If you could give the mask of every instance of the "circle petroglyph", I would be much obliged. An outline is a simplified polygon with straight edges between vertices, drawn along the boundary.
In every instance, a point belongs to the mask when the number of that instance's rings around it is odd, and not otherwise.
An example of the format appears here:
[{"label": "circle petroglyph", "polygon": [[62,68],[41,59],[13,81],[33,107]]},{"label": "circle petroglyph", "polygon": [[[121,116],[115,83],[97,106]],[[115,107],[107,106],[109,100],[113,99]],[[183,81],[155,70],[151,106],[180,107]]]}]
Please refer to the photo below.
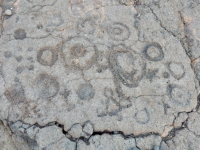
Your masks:
[{"label": "circle petroglyph", "polygon": [[86,69],[90,68],[95,61],[96,55],[96,51],[95,46],[86,39],[84,38],[74,37],[76,38],[72,38],[65,42],[63,46],[63,56],[67,66],[70,67],[74,67],[80,69]]},{"label": "circle petroglyph", "polygon": [[82,84],[79,88],[77,92],[78,97],[82,100],[89,100],[93,98],[95,93],[95,91],[92,86],[93,85],[87,84]]},{"label": "circle petroglyph", "polygon": [[45,74],[40,74],[37,79],[35,83],[36,88],[38,93],[39,98],[50,98],[56,96],[59,90],[59,82],[57,81],[55,77]]},{"label": "circle petroglyph", "polygon": [[123,41],[128,39],[130,35],[130,31],[127,25],[124,24],[119,22],[116,22],[108,26],[107,31],[110,36],[113,40],[119,41]]},{"label": "circle petroglyph", "polygon": [[55,49],[51,47],[45,47],[41,49],[40,49],[37,54],[37,61],[42,65],[49,66],[53,66],[57,60],[57,53]]},{"label": "circle petroglyph", "polygon": [[182,78],[182,76],[183,78],[185,74],[184,67],[181,63],[175,63],[171,62],[173,63],[169,63],[168,68],[169,66],[169,70],[172,75],[172,77],[173,75],[175,79],[176,78],[178,80]]},{"label": "circle petroglyph", "polygon": [[150,115],[146,108],[144,108],[144,109],[137,112],[135,116],[136,122],[140,124],[144,124],[148,123],[150,119]]},{"label": "circle petroglyph", "polygon": [[15,84],[17,85],[15,85],[11,88],[6,90],[5,93],[6,98],[10,101],[8,102],[12,102],[10,103],[13,104],[17,105],[17,104],[25,102],[26,98],[24,92],[24,91],[21,85]]},{"label": "circle petroglyph", "polygon": [[176,85],[173,84],[169,85],[167,90],[168,90],[169,101],[173,103],[174,105],[183,106],[183,107],[189,105],[191,100],[191,96],[189,91],[188,91],[182,87],[177,85]]},{"label": "circle petroglyph", "polygon": [[162,48],[159,44],[155,43],[151,44],[150,44],[146,46],[144,50],[144,54],[147,60],[152,61],[161,61],[164,57],[164,53]]},{"label": "circle petroglyph", "polygon": [[133,87],[137,87],[140,81],[145,73],[145,66],[146,66],[144,61],[140,55],[132,51],[126,50],[127,49],[123,46],[116,46],[118,47],[114,47],[113,50],[110,55],[110,66],[114,76],[119,79],[122,83],[128,87],[132,88]]}]

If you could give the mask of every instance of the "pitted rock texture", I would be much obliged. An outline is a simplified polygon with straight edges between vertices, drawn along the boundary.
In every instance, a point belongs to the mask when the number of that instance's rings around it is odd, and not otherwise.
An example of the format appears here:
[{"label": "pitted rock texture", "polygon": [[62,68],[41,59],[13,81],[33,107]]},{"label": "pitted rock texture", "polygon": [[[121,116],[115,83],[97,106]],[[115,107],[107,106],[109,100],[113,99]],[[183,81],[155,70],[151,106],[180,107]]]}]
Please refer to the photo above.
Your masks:
[{"label": "pitted rock texture", "polygon": [[[1,0],[0,5],[0,103],[0,119],[2,123],[2,132],[11,137],[6,144],[1,146],[5,149],[13,144],[13,149],[92,149],[116,149],[123,150],[142,149],[200,149],[199,143],[189,141],[190,137],[198,142],[200,134],[199,111],[200,101],[198,96],[200,92],[199,88],[200,78],[200,50],[199,46],[200,4],[199,0],[74,0]],[[172,141],[182,142],[185,135],[186,141],[178,145]],[[0,137],[0,141],[5,141],[8,137]]]}]

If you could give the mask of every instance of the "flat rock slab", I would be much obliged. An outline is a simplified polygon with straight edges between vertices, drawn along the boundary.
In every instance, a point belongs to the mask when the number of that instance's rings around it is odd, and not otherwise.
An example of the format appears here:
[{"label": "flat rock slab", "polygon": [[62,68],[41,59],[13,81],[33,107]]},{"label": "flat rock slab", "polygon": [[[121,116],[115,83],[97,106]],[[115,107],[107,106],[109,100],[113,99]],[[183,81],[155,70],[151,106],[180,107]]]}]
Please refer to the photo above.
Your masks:
[{"label": "flat rock slab", "polygon": [[[188,13],[185,9],[180,19],[178,12],[174,11],[173,2],[156,2],[114,1],[89,0],[85,1],[79,0],[71,1],[57,0],[42,1],[36,0],[19,0],[21,1],[2,2],[2,29],[0,41],[0,104],[0,120],[6,120],[13,123],[19,120],[26,125],[36,125],[41,128],[34,137],[33,133],[34,129],[29,130],[32,138],[42,147],[55,147],[60,144],[52,142],[58,141],[62,144],[70,143],[57,126],[42,128],[49,125],[53,122],[63,129],[73,141],[82,137],[88,139],[94,132],[119,131],[126,135],[136,135],[136,144],[143,140],[149,141],[148,138],[137,137],[145,134],[154,133],[152,140],[157,144],[140,144],[135,147],[155,148],[161,141],[161,135],[168,136],[167,128],[180,127],[187,118],[187,114],[178,116],[182,112],[191,112],[197,106],[198,86],[194,75],[198,75],[198,58],[191,64],[195,51],[192,51],[191,45],[185,46],[187,43],[184,34],[184,25],[182,21]],[[187,3],[178,2],[176,8],[188,7]],[[189,121],[189,129],[198,134],[193,124]],[[172,16],[165,17],[165,12],[171,10]],[[188,116],[194,118],[199,117],[197,112]],[[94,136],[99,138],[98,142],[103,142],[100,137]],[[9,10],[11,15],[4,14]],[[79,141],[79,145],[87,146]],[[41,140],[48,137],[48,141]],[[200,126],[196,121],[195,126]],[[191,49],[191,55],[187,54]],[[194,22],[189,28],[194,26]],[[134,142],[132,147],[136,146]]]}]

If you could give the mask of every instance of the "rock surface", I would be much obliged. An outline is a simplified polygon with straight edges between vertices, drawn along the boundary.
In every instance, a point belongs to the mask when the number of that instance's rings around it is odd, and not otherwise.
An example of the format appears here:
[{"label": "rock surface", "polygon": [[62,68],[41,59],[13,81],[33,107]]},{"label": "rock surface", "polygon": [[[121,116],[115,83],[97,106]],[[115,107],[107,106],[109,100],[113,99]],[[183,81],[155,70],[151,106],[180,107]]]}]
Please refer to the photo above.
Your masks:
[{"label": "rock surface", "polygon": [[6,136],[0,136],[0,148],[12,150],[18,149],[23,150],[56,149],[60,150],[69,149],[90,150],[103,149],[134,150],[141,149],[168,150],[200,149],[199,139],[200,133],[200,99],[199,95],[200,69],[200,0],[47,0],[0,0],[0,122],[0,132]]}]

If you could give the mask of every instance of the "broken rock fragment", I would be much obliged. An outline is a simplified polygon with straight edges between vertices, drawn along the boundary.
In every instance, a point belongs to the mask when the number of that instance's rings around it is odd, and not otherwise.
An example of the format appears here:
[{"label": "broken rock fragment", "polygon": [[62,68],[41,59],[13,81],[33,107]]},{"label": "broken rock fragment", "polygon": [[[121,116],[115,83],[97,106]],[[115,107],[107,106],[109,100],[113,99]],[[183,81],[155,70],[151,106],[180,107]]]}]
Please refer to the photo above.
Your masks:
[{"label": "broken rock fragment", "polygon": [[36,135],[36,138],[35,138],[38,144],[41,148],[47,147],[50,144],[59,140],[63,137],[64,137],[64,134],[62,133],[62,129],[56,126],[48,126],[50,127],[45,127],[39,130]]}]

